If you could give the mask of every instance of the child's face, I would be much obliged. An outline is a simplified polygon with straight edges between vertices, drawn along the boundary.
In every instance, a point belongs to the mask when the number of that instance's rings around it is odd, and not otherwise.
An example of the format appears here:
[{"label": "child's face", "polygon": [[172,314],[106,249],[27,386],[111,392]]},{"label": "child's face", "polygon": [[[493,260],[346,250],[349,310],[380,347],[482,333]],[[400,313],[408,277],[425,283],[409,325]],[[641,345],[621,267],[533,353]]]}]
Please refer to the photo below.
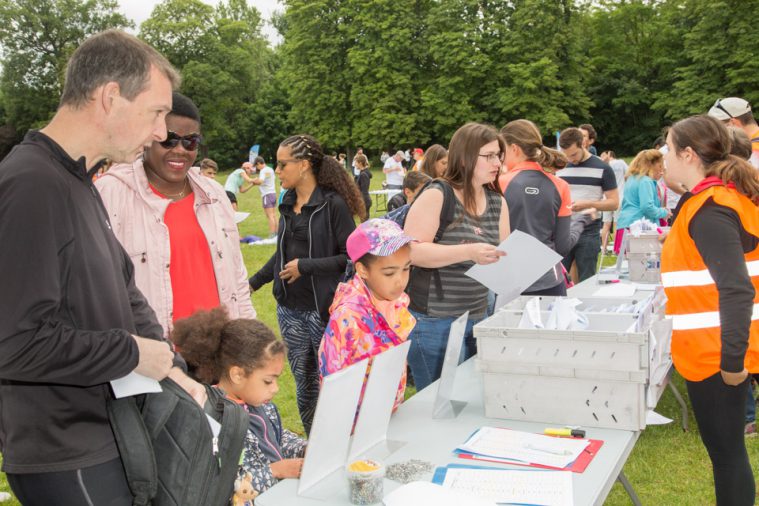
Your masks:
[{"label": "child's face", "polygon": [[215,179],[216,175],[216,171],[214,169],[210,168],[205,168],[201,170],[201,174],[211,179]]},{"label": "child's face", "polygon": [[390,256],[379,257],[367,267],[360,262],[356,264],[357,274],[361,277],[378,300],[389,301],[397,300],[402,294],[406,287],[409,280],[410,268],[410,247],[406,245]]},{"label": "child's face", "polygon": [[413,203],[418,194],[420,193],[424,185],[420,184],[416,189],[412,190],[408,189],[408,188],[403,190],[407,198],[407,203],[409,204]]},{"label": "child's face", "polygon": [[282,372],[284,364],[284,355],[280,353],[271,358],[265,365],[252,371],[249,375],[238,378],[232,378],[234,384],[237,392],[233,392],[236,396],[240,398],[246,403],[252,406],[259,406],[271,402],[273,398],[279,390],[278,383],[278,379]]}]

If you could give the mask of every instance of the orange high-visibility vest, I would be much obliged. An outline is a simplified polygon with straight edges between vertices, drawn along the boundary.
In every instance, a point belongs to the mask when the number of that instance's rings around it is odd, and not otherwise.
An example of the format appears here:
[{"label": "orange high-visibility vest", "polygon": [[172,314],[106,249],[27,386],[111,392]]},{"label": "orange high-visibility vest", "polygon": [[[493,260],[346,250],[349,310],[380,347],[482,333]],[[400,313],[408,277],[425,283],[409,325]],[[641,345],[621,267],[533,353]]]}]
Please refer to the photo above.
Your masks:
[{"label": "orange high-visibility vest", "polygon": [[[691,220],[706,201],[711,197],[715,203],[733,209],[738,215],[744,229],[750,234],[759,237],[759,208],[748,198],[734,189],[719,185],[714,185],[694,194],[683,206],[663,246],[661,262],[661,279],[667,298],[666,313],[673,323],[671,350],[674,365],[682,376],[691,381],[701,381],[719,372],[721,359],[721,334],[718,289],[688,231]],[[753,311],[749,334],[749,343],[743,366],[750,372],[759,372],[759,247],[743,256],[755,291]]]}]

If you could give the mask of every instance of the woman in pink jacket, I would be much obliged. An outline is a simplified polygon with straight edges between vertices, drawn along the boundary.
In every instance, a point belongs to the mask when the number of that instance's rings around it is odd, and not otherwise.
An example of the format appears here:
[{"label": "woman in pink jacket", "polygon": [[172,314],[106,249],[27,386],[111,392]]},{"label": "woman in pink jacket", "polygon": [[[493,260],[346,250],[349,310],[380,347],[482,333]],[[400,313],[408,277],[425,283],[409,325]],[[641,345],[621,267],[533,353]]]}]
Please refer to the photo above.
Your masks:
[{"label": "woman in pink jacket", "polygon": [[145,150],[143,159],[113,167],[95,182],[107,209],[114,232],[134,262],[136,283],[154,310],[165,332],[169,333],[174,321],[192,315],[196,310],[225,306],[231,318],[255,318],[256,314],[251,302],[247,274],[239,246],[239,236],[232,208],[223,188],[216,182],[201,176],[197,168],[192,168],[201,139],[199,110],[189,98],[174,92],[172,110],[166,118],[168,132],[166,141],[154,143]]}]

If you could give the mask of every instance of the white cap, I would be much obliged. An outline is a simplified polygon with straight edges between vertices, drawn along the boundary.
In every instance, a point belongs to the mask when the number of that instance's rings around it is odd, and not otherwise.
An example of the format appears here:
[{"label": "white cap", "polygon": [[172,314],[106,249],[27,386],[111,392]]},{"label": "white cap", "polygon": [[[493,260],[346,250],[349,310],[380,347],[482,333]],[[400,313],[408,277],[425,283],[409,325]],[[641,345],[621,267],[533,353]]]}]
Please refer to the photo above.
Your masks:
[{"label": "white cap", "polygon": [[729,98],[718,99],[710,109],[708,115],[722,121],[726,121],[730,119],[739,117],[747,113],[751,112],[751,106],[748,101],[737,97],[727,97]]}]

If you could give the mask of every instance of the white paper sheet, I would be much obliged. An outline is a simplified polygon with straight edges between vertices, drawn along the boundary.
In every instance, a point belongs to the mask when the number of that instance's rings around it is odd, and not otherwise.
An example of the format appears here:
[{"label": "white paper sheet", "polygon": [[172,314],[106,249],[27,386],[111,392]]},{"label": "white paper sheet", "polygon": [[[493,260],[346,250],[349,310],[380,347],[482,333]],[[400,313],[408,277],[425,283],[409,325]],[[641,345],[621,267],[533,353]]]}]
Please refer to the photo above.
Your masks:
[{"label": "white paper sheet", "polygon": [[593,296],[598,297],[632,297],[636,290],[635,285],[622,283],[613,283],[602,286],[593,293]]},{"label": "white paper sheet", "polygon": [[387,430],[401,377],[406,368],[406,359],[411,342],[407,341],[401,344],[388,349],[373,357],[371,369],[350,448],[349,459],[350,461],[386,439]]},{"label": "white paper sheet", "polygon": [[210,415],[206,414],[207,420],[213,436],[215,438],[219,436],[221,429],[221,424],[213,418]]},{"label": "white paper sheet", "polygon": [[532,236],[517,230],[512,232],[497,248],[506,252],[506,256],[500,258],[497,262],[486,265],[475,265],[468,270],[466,274],[492,290],[507,302],[518,296],[550,269],[555,267],[562,257]]},{"label": "white paper sheet", "polygon": [[249,217],[250,213],[246,212],[242,212],[236,211],[234,219],[236,224],[240,223]]},{"label": "white paper sheet", "polygon": [[483,427],[468,440],[457,448],[485,456],[491,456],[510,459],[528,463],[539,464],[560,468],[564,468],[574,461],[590,443],[586,439],[560,438],[526,432],[490,427]]},{"label": "white paper sheet", "polygon": [[646,425],[664,425],[672,422],[673,420],[666,417],[652,410],[648,410],[646,416]]},{"label": "white paper sheet", "polygon": [[395,490],[383,498],[383,504],[386,506],[421,506],[425,505],[444,506],[497,506],[494,502],[472,496],[468,494],[463,494],[436,484],[425,482],[411,482]]},{"label": "white paper sheet", "polygon": [[542,329],[546,327],[543,325],[541,314],[540,297],[531,297],[525,305],[522,316],[518,325],[518,328],[523,329]]},{"label": "white paper sheet", "polygon": [[346,462],[355,413],[368,362],[368,358],[335,373],[326,376],[322,383],[298,487],[298,494],[302,495],[332,473],[342,468]]},{"label": "white paper sheet", "polygon": [[110,381],[115,397],[119,398],[147,393],[154,393],[161,392],[162,389],[158,381],[135,372],[132,372],[124,377]]},{"label": "white paper sheet", "polygon": [[550,506],[573,506],[572,472],[552,471],[484,469],[448,468],[443,486],[457,492],[470,496],[481,497],[498,503],[543,505]]}]

